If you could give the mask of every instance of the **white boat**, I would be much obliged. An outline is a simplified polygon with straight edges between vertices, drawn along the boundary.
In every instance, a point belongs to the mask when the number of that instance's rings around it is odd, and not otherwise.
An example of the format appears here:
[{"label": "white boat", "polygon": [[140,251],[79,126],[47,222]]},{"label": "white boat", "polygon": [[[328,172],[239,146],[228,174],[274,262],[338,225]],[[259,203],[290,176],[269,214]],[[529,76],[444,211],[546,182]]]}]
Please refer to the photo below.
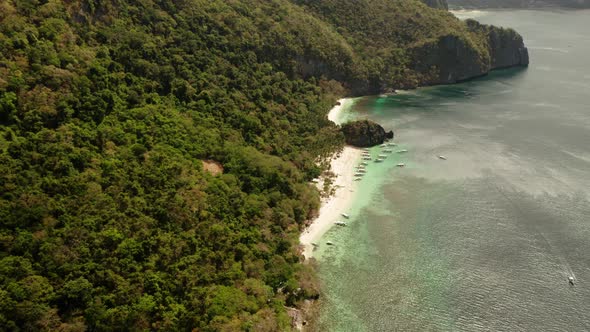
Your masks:
[{"label": "white boat", "polygon": [[347,219],[351,217],[349,215],[345,213],[341,213],[342,216]]},{"label": "white boat", "polygon": [[367,172],[365,169],[359,169],[358,168],[357,173],[363,173],[363,174]]},{"label": "white boat", "polygon": [[358,172],[353,176],[357,177],[361,177],[365,175],[365,173]]},{"label": "white boat", "polygon": [[397,153],[404,153],[409,151],[405,149],[404,149],[397,151]]},{"label": "white boat", "polygon": [[388,145],[386,144],[381,144],[380,147],[385,147]]},{"label": "white boat", "polygon": [[342,221],[336,221],[335,224],[339,226],[346,226],[347,224],[346,222]]},{"label": "white boat", "polygon": [[356,177],[354,180],[354,181],[358,181],[362,180],[362,177]]},{"label": "white boat", "polygon": [[366,160],[372,160],[372,158],[370,157],[364,157],[361,159]]},{"label": "white boat", "polygon": [[312,182],[315,183],[319,183],[320,181],[320,179],[316,178],[312,179]]},{"label": "white boat", "polygon": [[367,166],[369,164],[366,162],[362,162],[361,165],[363,165]]},{"label": "white boat", "polygon": [[334,245],[333,242],[329,241],[327,241],[326,244],[329,245]]},{"label": "white boat", "polygon": [[398,144],[392,143],[387,143],[388,146],[395,146]]},{"label": "white boat", "polygon": [[381,158],[387,158],[387,155],[383,154],[379,154],[378,157]]},{"label": "white boat", "polygon": [[383,159],[379,158],[374,161],[376,162],[382,162],[385,160]]},{"label": "white boat", "polygon": [[393,152],[393,150],[391,149],[385,149],[383,150],[382,151],[382,152],[389,153]]},{"label": "white boat", "polygon": [[399,167],[403,167],[406,165],[403,163],[399,163],[395,166]]},{"label": "white boat", "polygon": [[576,284],[575,283],[575,280],[573,276],[569,276],[568,278],[568,282],[572,285]]},{"label": "white boat", "polygon": [[438,158],[443,160],[447,160],[447,157],[442,155],[439,155]]}]

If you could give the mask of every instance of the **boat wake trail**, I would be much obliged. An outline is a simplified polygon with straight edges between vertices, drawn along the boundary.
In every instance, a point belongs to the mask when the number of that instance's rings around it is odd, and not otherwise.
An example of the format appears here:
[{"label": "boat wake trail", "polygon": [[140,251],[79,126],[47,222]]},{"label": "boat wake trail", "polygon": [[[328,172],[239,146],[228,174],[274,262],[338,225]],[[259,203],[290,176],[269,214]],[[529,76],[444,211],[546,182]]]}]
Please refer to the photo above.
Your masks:
[{"label": "boat wake trail", "polygon": [[[572,269],[563,252],[553,245],[549,239],[536,223],[533,223],[534,230],[540,237],[546,245],[552,255],[557,258],[561,267],[561,271],[565,278],[572,277],[577,280],[576,276]],[[488,181],[488,185],[493,188],[503,197],[505,201],[509,203],[520,216],[525,219],[526,215],[525,211],[505,192],[505,189],[500,188],[497,183],[493,182],[490,178]],[[510,190],[512,194],[517,194],[517,190]]]}]

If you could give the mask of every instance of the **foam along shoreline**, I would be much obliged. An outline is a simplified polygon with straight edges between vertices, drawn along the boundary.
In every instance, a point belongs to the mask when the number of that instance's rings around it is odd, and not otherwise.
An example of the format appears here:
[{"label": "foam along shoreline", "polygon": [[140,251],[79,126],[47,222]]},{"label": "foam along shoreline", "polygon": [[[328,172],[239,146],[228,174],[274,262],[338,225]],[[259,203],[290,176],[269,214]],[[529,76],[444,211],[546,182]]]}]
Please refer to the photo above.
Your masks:
[{"label": "foam along shoreline", "polygon": [[[346,212],[354,200],[356,192],[356,184],[354,180],[355,167],[361,160],[362,150],[351,146],[345,146],[341,153],[336,155],[331,161],[331,171],[336,175],[332,185],[335,189],[335,193],[326,199],[322,200],[319,215],[304,231],[300,237],[300,243],[303,247],[303,255],[307,259],[313,256],[313,251],[314,247],[312,243],[317,243],[321,238],[338,220],[342,220],[341,214]],[[333,122],[338,123],[339,114],[344,108],[345,104],[350,99],[340,99],[340,104],[335,106],[330,112],[328,118]]]}]

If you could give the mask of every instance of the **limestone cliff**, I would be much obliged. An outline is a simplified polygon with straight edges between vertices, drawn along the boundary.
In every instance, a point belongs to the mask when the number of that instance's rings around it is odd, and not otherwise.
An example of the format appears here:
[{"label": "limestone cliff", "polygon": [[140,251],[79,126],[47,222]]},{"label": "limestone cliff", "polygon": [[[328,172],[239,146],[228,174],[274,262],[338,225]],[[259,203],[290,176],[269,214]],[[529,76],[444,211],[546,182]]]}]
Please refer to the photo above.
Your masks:
[{"label": "limestone cliff", "polygon": [[505,68],[515,66],[527,66],[529,63],[528,51],[524,44],[523,37],[512,29],[506,29],[493,26],[484,25],[474,20],[467,20],[466,23],[469,29],[474,32],[486,36],[488,49],[490,56],[490,65],[491,69]]},{"label": "limestone cliff", "polygon": [[[341,83],[350,95],[376,94],[397,89],[409,89],[424,85],[443,84],[458,82],[487,74],[492,69],[528,64],[528,54],[520,36],[514,31],[470,23],[460,20],[447,10],[447,0],[357,0],[353,1],[339,0],[291,0],[319,19],[333,27],[321,33],[327,37],[314,37],[319,25],[303,25],[294,34],[295,38],[283,38],[290,51],[284,53],[283,59],[296,54],[295,61],[288,62],[294,68],[291,72],[302,76],[336,80]],[[321,53],[314,51],[311,45],[322,45]]]},{"label": "limestone cliff", "polygon": [[449,34],[420,44],[411,49],[414,70],[421,73],[422,84],[443,84],[454,83],[485,75],[491,70],[516,66],[525,66],[529,65],[528,51],[524,44],[522,37],[512,29],[505,29],[492,26],[483,25],[473,20],[467,20],[468,29],[480,38],[475,39],[484,42],[477,42],[463,35]]}]

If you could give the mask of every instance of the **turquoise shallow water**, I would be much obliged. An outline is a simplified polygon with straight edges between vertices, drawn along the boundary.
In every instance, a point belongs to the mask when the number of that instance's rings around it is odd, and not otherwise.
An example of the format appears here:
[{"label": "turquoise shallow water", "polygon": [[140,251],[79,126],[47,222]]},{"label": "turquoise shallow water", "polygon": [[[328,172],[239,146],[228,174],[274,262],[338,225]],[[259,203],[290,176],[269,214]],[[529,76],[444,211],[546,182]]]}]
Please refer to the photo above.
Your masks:
[{"label": "turquoise shallow water", "polygon": [[[531,66],[527,69],[498,71],[482,79],[457,85],[426,88],[390,96],[359,98],[342,119],[370,118],[395,131],[399,149],[409,149],[407,154],[393,154],[382,164],[369,164],[367,178],[359,184],[357,199],[350,209],[350,226],[331,229],[321,241],[333,241],[335,246],[321,246],[317,254],[325,294],[321,312],[320,331],[590,331],[590,78],[590,11],[504,11],[500,12],[479,12],[477,19],[485,23],[513,27],[523,35],[531,54]],[[578,284],[571,288],[567,283],[568,275],[575,275]],[[399,161],[407,164],[404,168],[394,167]],[[445,155],[447,160],[438,159],[437,155]]]}]

